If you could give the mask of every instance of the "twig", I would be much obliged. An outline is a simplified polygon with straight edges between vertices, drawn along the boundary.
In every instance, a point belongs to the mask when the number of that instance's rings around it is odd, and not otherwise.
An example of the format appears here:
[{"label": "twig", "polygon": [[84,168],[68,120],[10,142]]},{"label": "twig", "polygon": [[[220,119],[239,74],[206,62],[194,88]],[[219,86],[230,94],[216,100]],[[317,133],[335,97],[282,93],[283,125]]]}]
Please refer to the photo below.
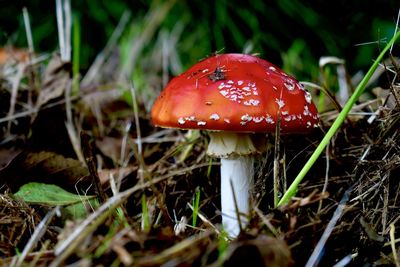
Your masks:
[{"label": "twig", "polygon": [[57,22],[58,34],[59,44],[61,57],[63,60],[63,55],[65,48],[64,49],[65,42],[64,23],[62,5],[62,0],[56,0],[56,14]]},{"label": "twig", "polygon": [[280,168],[279,164],[280,152],[280,126],[281,120],[279,116],[277,123],[276,122],[275,137],[274,155],[273,172],[273,181],[274,201],[274,207],[277,207],[279,201],[280,183],[279,176],[280,178]]},{"label": "twig", "polygon": [[390,239],[391,245],[394,261],[396,265],[396,267],[400,267],[400,262],[397,253],[395,242],[394,243],[395,237],[395,227],[393,223],[391,224],[390,225]]},{"label": "twig", "polygon": [[[326,148],[325,156],[326,158],[326,163],[325,178],[323,188],[321,194],[325,193],[327,189],[329,178],[329,169],[330,165],[329,150],[329,143]],[[319,204],[318,211],[319,212],[321,210],[322,206],[322,198]]]},{"label": "twig", "polygon": [[94,185],[99,198],[101,203],[105,202],[107,198],[105,193],[102,187],[100,179],[97,170],[95,158],[93,152],[93,147],[90,141],[89,140],[89,135],[86,133],[82,131],[81,134],[81,141],[82,149],[85,161]]},{"label": "twig", "polygon": [[85,160],[81,150],[81,145],[79,135],[77,130],[74,124],[74,122],[72,114],[71,95],[72,83],[70,79],[69,79],[66,86],[65,92],[65,96],[66,114],[67,120],[65,123],[68,134],[69,137],[74,150],[79,160],[83,163],[85,163]]},{"label": "twig", "polygon": [[[142,150],[141,132],[139,118],[138,103],[136,95],[136,92],[134,87],[132,83],[130,87],[130,91],[132,98],[132,103],[134,116],[135,122],[136,131],[137,137],[136,141],[138,153],[138,157],[143,157]],[[141,164],[139,167],[139,173],[141,181],[142,183],[143,181],[143,167]],[[143,160],[139,161],[142,162],[142,161]]]},{"label": "twig", "polygon": [[13,77],[11,85],[11,94],[10,105],[8,113],[6,118],[6,122],[8,119],[7,131],[6,135],[10,135],[11,131],[12,119],[8,120],[9,118],[13,117],[14,115],[16,102],[17,100],[18,89],[25,70],[25,65],[21,63],[17,65],[17,72],[15,76]]},{"label": "twig", "polygon": [[306,265],[304,266],[308,267],[312,267],[317,266],[320,259],[321,259],[323,250],[325,245],[335,226],[337,222],[342,215],[345,207],[349,199],[349,195],[352,189],[352,187],[350,187],[350,188],[346,190],[342,198],[331,219],[321,237],[317,244]]},{"label": "twig", "polygon": [[22,266],[23,263],[25,259],[28,254],[36,245],[40,239],[44,234],[47,226],[48,224],[54,216],[55,214],[59,212],[59,208],[58,206],[54,208],[49,212],[46,215],[38,225],[32,235],[28,242],[25,246],[23,251],[19,257],[17,262],[15,266],[16,267]]},{"label": "twig", "polygon": [[[396,22],[396,28],[395,26],[394,36],[395,36],[398,30],[399,23],[400,19],[400,7],[398,13],[398,14]],[[390,53],[392,53],[392,51],[394,43],[393,42],[390,48]]]},{"label": "twig", "polygon": [[59,41],[61,61],[68,62],[71,60],[71,15],[70,0],[56,0],[56,13],[58,33]]},{"label": "twig", "polygon": [[32,34],[30,24],[29,14],[27,9],[25,6],[22,11],[23,11],[23,16],[25,28],[26,34],[29,50],[30,53],[32,53],[34,52],[34,48]]}]

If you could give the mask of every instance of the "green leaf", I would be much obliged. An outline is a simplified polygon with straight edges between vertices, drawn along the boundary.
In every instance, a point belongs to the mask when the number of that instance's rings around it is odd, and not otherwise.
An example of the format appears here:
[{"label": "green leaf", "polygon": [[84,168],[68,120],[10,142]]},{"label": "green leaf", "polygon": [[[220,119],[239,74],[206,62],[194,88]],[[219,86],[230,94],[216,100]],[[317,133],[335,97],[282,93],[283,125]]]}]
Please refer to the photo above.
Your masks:
[{"label": "green leaf", "polygon": [[23,185],[14,195],[22,199],[26,202],[30,204],[42,205],[51,206],[64,206],[63,212],[65,217],[71,217],[75,219],[84,217],[87,213],[85,206],[85,203],[90,203],[91,206],[96,205],[95,196],[76,195],[65,190],[58,186],[51,184],[47,184],[41,183],[34,182]]},{"label": "green leaf", "polygon": [[23,185],[15,195],[16,196],[22,198],[26,202],[32,204],[38,204],[52,206],[65,206],[80,203],[94,198],[96,196],[87,196],[77,195],[69,192],[56,185],[40,183],[33,182]]}]

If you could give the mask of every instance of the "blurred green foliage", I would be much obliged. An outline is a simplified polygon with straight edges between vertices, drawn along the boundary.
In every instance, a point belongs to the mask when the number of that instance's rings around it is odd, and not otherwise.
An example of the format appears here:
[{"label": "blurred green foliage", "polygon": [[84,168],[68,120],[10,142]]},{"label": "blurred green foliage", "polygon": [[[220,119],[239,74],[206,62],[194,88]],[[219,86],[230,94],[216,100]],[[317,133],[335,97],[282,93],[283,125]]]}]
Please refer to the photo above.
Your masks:
[{"label": "blurred green foliage", "polygon": [[[339,0],[335,1],[309,1],[291,0],[269,1],[260,0],[242,1],[218,0],[220,1],[177,0],[159,25],[151,39],[147,42],[143,53],[149,52],[150,48],[157,48],[157,37],[163,32],[171,32],[181,27],[176,46],[178,52],[177,65],[169,70],[174,75],[215,51],[257,53],[300,79],[312,80],[318,77],[318,59],[322,56],[330,55],[345,59],[350,72],[368,68],[382,46],[393,34],[399,5],[397,1],[390,0],[352,1]],[[143,25],[150,11],[156,9],[167,1],[156,0],[152,1],[131,1],[119,0],[79,1],[71,0],[74,14],[80,22],[81,30],[80,65],[82,73],[88,68],[96,56],[106,44],[124,11],[131,10],[132,20],[125,32],[125,41],[135,41],[126,37],[134,32],[138,33],[147,25]],[[27,46],[22,17],[22,7],[26,6],[30,14],[35,47],[39,51],[55,51],[58,46],[55,13],[55,1],[29,0],[31,1],[2,1],[0,12],[0,41],[2,45],[11,44],[21,47]]]}]

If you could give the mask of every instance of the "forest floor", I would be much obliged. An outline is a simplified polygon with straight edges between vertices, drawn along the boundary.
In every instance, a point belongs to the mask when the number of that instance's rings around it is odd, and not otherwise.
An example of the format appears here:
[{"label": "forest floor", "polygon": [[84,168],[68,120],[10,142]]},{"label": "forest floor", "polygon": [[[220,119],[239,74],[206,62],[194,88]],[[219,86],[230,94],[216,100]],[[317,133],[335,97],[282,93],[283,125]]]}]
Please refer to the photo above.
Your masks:
[{"label": "forest floor", "polygon": [[[388,66],[392,71],[384,70],[380,78],[386,80],[386,88],[372,88],[359,99],[342,126],[300,185],[296,196],[288,203],[277,208],[273,207],[273,174],[274,148],[257,156],[255,162],[255,186],[250,224],[236,240],[229,240],[221,233],[219,173],[219,162],[205,154],[208,138],[205,133],[156,128],[151,123],[147,98],[128,85],[121,86],[107,76],[98,78],[96,83],[82,84],[79,91],[74,90],[75,81],[71,76],[71,64],[64,62],[56,55],[49,55],[43,60],[10,59],[1,66],[0,81],[0,185],[0,262],[5,266],[96,266],[278,266],[304,266],[315,250],[320,266],[399,266],[400,216],[400,87],[396,78],[398,67]],[[307,135],[281,136],[279,157],[281,186],[287,187],[303,166],[339,113],[337,109],[328,109],[320,114],[320,128]],[[276,143],[273,135],[264,136],[272,144]],[[133,97],[133,106],[126,100],[126,95]]]}]

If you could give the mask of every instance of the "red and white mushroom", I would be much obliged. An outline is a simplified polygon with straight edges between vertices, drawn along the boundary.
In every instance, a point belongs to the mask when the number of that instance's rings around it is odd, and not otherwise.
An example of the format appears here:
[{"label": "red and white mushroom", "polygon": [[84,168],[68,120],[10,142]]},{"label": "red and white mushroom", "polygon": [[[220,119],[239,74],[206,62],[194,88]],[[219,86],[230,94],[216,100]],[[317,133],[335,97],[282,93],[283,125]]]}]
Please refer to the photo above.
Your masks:
[{"label": "red and white mushroom", "polygon": [[[297,80],[267,61],[254,56],[243,54],[220,54],[202,60],[180,75],[171,80],[158,97],[153,106],[151,116],[154,124],[161,127],[188,129],[199,129],[209,131],[210,141],[207,152],[209,155],[221,158],[221,203],[223,227],[230,237],[236,237],[241,229],[247,225],[250,208],[249,201],[253,183],[253,164],[252,155],[258,152],[258,147],[253,141],[253,133],[266,133],[275,131],[276,124],[279,119],[281,133],[301,133],[309,131],[318,126],[318,114],[310,95]],[[236,214],[241,214],[239,219]]]}]

